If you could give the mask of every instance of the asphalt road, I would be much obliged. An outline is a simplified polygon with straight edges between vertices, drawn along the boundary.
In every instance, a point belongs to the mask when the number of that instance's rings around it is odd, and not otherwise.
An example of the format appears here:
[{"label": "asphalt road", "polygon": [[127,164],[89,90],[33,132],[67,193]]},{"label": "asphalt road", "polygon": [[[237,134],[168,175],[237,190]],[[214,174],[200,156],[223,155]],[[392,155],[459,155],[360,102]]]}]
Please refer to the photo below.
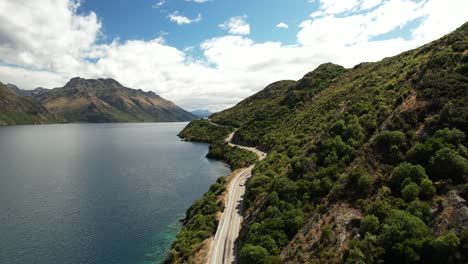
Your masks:
[{"label": "asphalt road", "polygon": [[[243,220],[243,198],[245,191],[245,185],[241,186],[241,182],[246,182],[251,175],[254,164],[253,166],[239,170],[229,183],[228,190],[228,194],[225,203],[225,208],[220,220],[217,231],[214,238],[208,259],[208,263],[215,264],[236,263],[237,247],[235,243],[238,237],[241,224]],[[256,153],[261,161],[266,155],[266,154],[254,148],[241,146],[230,143],[234,132],[225,139],[232,146],[236,146]]]}]

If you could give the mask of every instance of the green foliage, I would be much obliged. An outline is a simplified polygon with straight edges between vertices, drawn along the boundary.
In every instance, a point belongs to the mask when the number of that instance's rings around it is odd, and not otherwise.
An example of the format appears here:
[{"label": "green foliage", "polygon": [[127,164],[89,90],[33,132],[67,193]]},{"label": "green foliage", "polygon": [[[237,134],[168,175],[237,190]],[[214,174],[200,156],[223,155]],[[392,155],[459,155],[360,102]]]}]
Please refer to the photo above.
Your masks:
[{"label": "green foliage", "polygon": [[223,126],[217,125],[212,123],[206,119],[198,119],[200,120],[195,120],[191,122],[180,132],[178,136],[184,139],[191,141],[195,141],[211,143],[215,142],[217,140],[227,138],[228,134],[234,131],[233,127]]},{"label": "green foliage", "polygon": [[406,138],[404,133],[400,131],[389,131],[385,130],[380,133],[376,138],[374,143],[375,147],[380,154],[383,161],[390,164],[395,164],[403,160],[404,158],[403,154],[406,150]]},{"label": "green foliage", "polygon": [[370,233],[373,234],[377,234],[377,231],[378,233],[380,223],[378,218],[376,216],[372,215],[367,215],[361,220],[361,224],[360,229],[362,234]]},{"label": "green foliage", "polygon": [[407,210],[410,213],[415,216],[416,216],[421,219],[425,222],[428,223],[430,219],[431,210],[429,204],[426,202],[417,199],[415,200],[414,200],[408,205]]},{"label": "green foliage", "polygon": [[184,227],[182,229],[178,234],[176,240],[173,242],[168,260],[172,263],[184,263],[188,262],[200,247],[202,242],[214,234],[216,230],[218,222],[216,219],[216,213],[223,210],[224,204],[217,197],[225,190],[226,178],[224,177],[220,177],[215,184],[211,185],[208,192],[205,193],[202,198],[198,200],[187,209]]},{"label": "green foliage", "polygon": [[324,226],[321,232],[320,241],[322,243],[330,243],[335,237],[335,235],[333,231],[330,226]]},{"label": "green foliage", "polygon": [[402,189],[402,196],[405,201],[410,202],[417,198],[419,195],[420,190],[417,184],[413,182],[411,182]]},{"label": "green foliage", "polygon": [[347,189],[354,194],[355,197],[365,197],[371,192],[374,181],[373,177],[368,174],[364,169],[360,168],[354,170],[349,174],[348,179],[348,185]]},{"label": "green foliage", "polygon": [[433,185],[432,181],[428,179],[424,179],[421,181],[420,188],[420,197],[421,199],[430,200],[434,195],[436,191],[435,187]]},{"label": "green foliage", "polygon": [[223,160],[230,165],[231,169],[235,170],[241,168],[247,167],[256,162],[258,158],[256,154],[250,151],[240,148],[236,146],[232,147],[230,146],[222,140],[217,140],[210,145],[209,150],[207,157],[210,158]]},{"label": "green foliage", "polygon": [[417,184],[420,184],[423,180],[428,178],[423,167],[419,165],[414,165],[407,163],[403,163],[398,166],[394,168],[392,175],[392,185],[395,190],[400,190],[400,188],[405,180],[407,179]]},{"label": "green foliage", "polygon": [[437,263],[449,263],[453,262],[453,257],[459,248],[461,241],[453,231],[450,231],[436,238],[433,243],[433,249],[432,254],[430,254],[431,258],[430,262]]},{"label": "green foliage", "polygon": [[430,232],[429,229],[422,220],[417,217],[411,215],[404,211],[398,210],[392,210],[388,218],[383,222],[381,234],[379,236],[379,243],[385,250],[384,258],[386,262],[398,263],[418,262],[421,258],[420,253],[427,242],[431,240]]},{"label": "green foliage", "polygon": [[453,182],[458,183],[466,182],[468,179],[468,160],[460,155],[454,150],[447,148],[443,148],[435,153],[434,157],[430,160],[431,172],[432,176],[436,179],[451,179]]},{"label": "green foliage", "polygon": [[[266,159],[257,163],[245,194],[245,206],[250,218],[241,237],[244,247],[259,247],[269,261],[283,253],[287,244],[293,247],[298,255],[290,263],[303,263],[301,249],[307,249],[312,263],[335,263],[340,261],[337,249],[337,239],[327,239],[328,231],[325,226],[322,242],[302,248],[299,240],[289,243],[310,216],[329,217],[327,208],[344,202],[363,210],[365,215],[358,238],[352,240],[344,261],[351,263],[393,263],[426,262],[446,254],[434,249],[434,239],[426,225],[431,219],[429,204],[433,204],[437,186],[441,193],[458,187],[452,184],[466,183],[465,165],[468,153],[464,131],[468,131],[467,91],[468,78],[463,73],[468,58],[461,49],[467,42],[468,24],[450,36],[422,47],[379,62],[362,64],[348,70],[324,64],[298,82],[286,81],[274,83],[233,107],[211,116],[216,123],[237,127],[236,143],[261,147],[270,153]],[[221,157],[224,151],[222,144],[217,146]],[[335,223],[331,214],[331,227]]]},{"label": "green foliage", "polygon": [[267,264],[270,256],[267,250],[261,246],[256,245],[246,244],[242,249],[240,253],[240,259],[239,259],[241,263],[250,264]]}]

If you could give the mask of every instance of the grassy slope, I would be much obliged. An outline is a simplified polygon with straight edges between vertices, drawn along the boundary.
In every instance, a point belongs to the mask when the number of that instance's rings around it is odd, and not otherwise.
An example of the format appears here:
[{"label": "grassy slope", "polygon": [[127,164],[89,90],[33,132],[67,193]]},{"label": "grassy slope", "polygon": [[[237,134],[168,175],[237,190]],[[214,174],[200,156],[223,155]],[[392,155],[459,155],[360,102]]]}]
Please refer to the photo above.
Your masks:
[{"label": "grassy slope", "polygon": [[[260,147],[270,152],[268,157],[257,165],[254,176],[248,185],[246,226],[242,230],[243,248],[241,252],[241,263],[314,262],[341,262],[345,260],[352,262],[436,262],[441,259],[455,263],[466,260],[466,255],[459,255],[459,259],[453,257],[466,241],[465,227],[451,217],[447,204],[449,190],[458,190],[461,195],[468,176],[466,140],[468,113],[468,82],[467,73],[468,25],[464,25],[454,33],[420,48],[374,63],[367,63],[348,70],[332,64],[323,65],[297,82],[286,81],[275,83],[230,109],[213,115],[212,121],[237,127],[236,140],[241,143]],[[394,237],[391,232],[394,225],[408,227],[407,233]],[[405,171],[423,171],[418,179],[403,176]],[[448,227],[441,225],[440,221],[451,221]],[[394,184],[397,177],[404,177],[404,181]],[[428,215],[429,208],[436,211]],[[429,195],[434,188],[435,194]],[[363,225],[359,224],[363,216]]]}]

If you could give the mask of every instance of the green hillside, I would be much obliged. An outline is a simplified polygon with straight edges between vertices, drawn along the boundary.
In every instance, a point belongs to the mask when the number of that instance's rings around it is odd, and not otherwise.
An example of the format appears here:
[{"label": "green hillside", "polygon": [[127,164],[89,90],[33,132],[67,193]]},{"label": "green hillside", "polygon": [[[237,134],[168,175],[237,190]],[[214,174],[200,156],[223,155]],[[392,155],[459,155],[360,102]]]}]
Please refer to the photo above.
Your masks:
[{"label": "green hillside", "polygon": [[[247,182],[246,213],[241,233],[240,263],[442,263],[467,263],[468,241],[468,209],[464,199],[468,198],[468,155],[466,134],[468,130],[468,23],[452,33],[424,46],[375,63],[362,63],[349,70],[330,63],[320,66],[300,80],[275,82],[232,108],[210,116],[213,123],[238,128],[233,139],[239,144],[257,147],[269,153],[268,157],[257,164],[252,179]],[[192,134],[197,134],[196,128],[189,126]],[[197,133],[202,134],[210,129],[205,127]]]}]

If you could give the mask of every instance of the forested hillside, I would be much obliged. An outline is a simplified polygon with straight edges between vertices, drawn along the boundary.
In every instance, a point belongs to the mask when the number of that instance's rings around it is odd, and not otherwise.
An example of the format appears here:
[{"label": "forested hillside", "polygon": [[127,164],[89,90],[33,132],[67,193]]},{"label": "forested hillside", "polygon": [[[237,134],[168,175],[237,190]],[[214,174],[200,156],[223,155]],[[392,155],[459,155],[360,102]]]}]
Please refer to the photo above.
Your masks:
[{"label": "forested hillside", "polygon": [[[268,157],[256,165],[252,179],[248,181],[245,200],[246,214],[241,233],[240,263],[466,263],[468,259],[468,210],[466,200],[468,196],[468,155],[466,134],[468,129],[468,23],[452,33],[424,46],[375,63],[362,63],[349,70],[330,63],[321,65],[298,81],[283,81],[274,83],[230,109],[211,115],[211,122],[237,128],[234,138],[236,143],[256,147],[268,152]],[[208,131],[213,124],[207,122],[199,132]],[[210,138],[209,142],[216,142],[223,138]],[[191,133],[197,133],[194,125]]]}]

